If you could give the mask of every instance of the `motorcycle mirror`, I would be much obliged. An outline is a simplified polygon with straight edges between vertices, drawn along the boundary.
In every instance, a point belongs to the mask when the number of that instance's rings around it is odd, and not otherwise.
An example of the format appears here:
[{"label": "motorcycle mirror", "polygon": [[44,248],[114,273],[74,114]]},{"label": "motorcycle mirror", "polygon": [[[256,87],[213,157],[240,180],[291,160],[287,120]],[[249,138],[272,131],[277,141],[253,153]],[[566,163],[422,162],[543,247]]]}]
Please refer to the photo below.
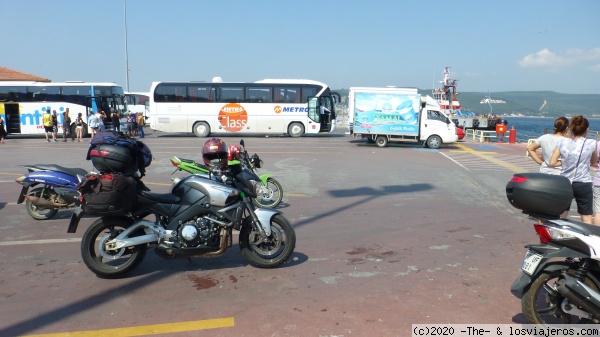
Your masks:
[{"label": "motorcycle mirror", "polygon": [[240,144],[243,148],[244,144],[244,140],[242,138],[240,141]]}]

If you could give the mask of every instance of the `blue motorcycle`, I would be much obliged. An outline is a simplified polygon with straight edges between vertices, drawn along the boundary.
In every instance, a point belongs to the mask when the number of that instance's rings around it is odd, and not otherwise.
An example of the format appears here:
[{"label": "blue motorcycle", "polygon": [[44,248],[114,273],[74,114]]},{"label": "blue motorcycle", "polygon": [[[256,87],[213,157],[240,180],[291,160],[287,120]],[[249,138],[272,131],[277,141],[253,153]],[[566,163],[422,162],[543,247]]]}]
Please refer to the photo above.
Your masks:
[{"label": "blue motorcycle", "polygon": [[77,185],[88,172],[80,168],[69,168],[51,164],[38,164],[34,165],[24,165],[30,172],[17,178],[15,181],[23,186],[17,202],[19,204],[25,203],[28,214],[37,220],[44,220],[49,219],[56,215],[60,209],[70,210],[79,203],[79,193],[77,189]]}]

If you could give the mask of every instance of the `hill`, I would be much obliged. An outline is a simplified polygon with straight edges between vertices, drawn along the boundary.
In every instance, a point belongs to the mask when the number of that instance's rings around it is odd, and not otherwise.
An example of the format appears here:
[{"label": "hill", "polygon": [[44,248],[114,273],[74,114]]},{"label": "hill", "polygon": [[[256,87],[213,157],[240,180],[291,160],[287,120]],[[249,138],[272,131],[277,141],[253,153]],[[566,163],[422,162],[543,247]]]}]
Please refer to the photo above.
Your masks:
[{"label": "hill", "polygon": [[[504,101],[507,103],[493,104],[481,104],[480,101],[488,96],[488,92],[459,92],[458,99],[462,105],[464,111],[471,111],[478,114],[487,114],[491,112],[498,115],[511,115],[544,116],[551,117],[583,115],[587,117],[600,117],[600,94],[565,94],[548,91],[510,91],[508,92],[499,92],[491,93],[491,99]],[[418,92],[423,95],[431,95],[432,89],[418,89]],[[347,89],[334,90],[342,95],[342,97],[347,97],[348,93]]]}]

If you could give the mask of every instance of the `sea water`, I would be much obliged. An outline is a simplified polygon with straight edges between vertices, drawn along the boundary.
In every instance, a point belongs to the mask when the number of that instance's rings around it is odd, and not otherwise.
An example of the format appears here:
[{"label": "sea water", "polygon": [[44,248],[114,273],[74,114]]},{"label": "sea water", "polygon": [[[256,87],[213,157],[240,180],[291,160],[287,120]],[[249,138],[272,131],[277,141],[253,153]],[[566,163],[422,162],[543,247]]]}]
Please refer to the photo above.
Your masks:
[{"label": "sea water", "polygon": [[[508,121],[507,129],[510,130],[514,125],[515,131],[516,129],[517,142],[526,142],[530,139],[537,138],[545,133],[553,133],[554,122],[556,118],[554,117],[514,117],[509,116],[505,117],[502,117]],[[596,139],[596,135],[600,135],[600,118],[587,118],[590,124],[588,134],[588,138]],[[505,136],[508,136],[508,132]]]}]

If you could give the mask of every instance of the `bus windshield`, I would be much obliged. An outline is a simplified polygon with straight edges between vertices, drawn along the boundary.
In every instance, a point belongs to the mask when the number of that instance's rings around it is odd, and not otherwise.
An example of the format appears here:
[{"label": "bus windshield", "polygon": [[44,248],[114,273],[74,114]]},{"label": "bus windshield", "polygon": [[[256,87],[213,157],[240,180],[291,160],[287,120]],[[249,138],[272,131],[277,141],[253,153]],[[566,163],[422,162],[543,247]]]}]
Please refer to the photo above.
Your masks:
[{"label": "bus windshield", "polygon": [[[306,133],[329,133],[334,131],[336,126],[335,101],[329,87],[321,82],[306,80],[263,80],[249,83],[199,82],[156,82],[152,84],[149,102],[150,126],[153,130],[168,132],[192,132],[199,137],[206,137],[211,134],[228,133],[259,134],[288,134],[293,137],[299,137]],[[326,106],[326,113],[321,113],[320,105]]]}]

